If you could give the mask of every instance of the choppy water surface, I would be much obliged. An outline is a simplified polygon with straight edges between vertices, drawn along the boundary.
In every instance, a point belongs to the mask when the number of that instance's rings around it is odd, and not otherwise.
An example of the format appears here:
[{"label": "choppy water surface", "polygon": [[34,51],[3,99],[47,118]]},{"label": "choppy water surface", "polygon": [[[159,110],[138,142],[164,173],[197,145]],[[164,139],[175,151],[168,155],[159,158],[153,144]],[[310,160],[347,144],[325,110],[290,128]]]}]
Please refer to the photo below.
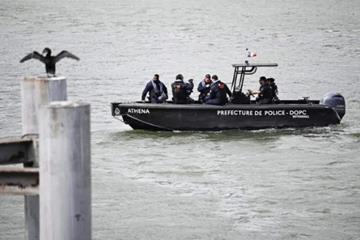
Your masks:
[{"label": "choppy water surface", "polygon": [[[0,8],[0,136],[20,135],[20,96],[19,79],[26,75],[43,73],[43,66],[38,62],[17,63],[25,53],[48,46],[57,51],[66,49],[81,57],[81,62],[65,60],[58,65],[58,71],[68,77],[69,99],[90,101],[92,108],[93,223],[93,239],[360,239],[360,233],[360,90],[360,21],[360,4],[358,0],[338,1],[299,1],[293,0],[279,1],[204,1],[158,1],[154,0],[134,1],[37,1],[1,0]],[[319,99],[328,91],[335,90],[343,93],[347,101],[347,113],[341,125],[322,128],[246,131],[172,133],[133,131],[110,116],[109,102],[138,99],[144,83],[156,72],[168,86],[178,72],[184,73],[185,77],[200,80],[205,73],[217,73],[225,82],[230,82],[232,71],[230,63],[240,62],[245,46],[258,52],[258,61],[271,61],[279,63],[279,68],[259,73],[275,77],[279,86],[280,98],[296,98],[306,96]],[[23,239],[24,222],[22,197],[0,196],[0,239]],[[245,87],[254,89],[257,85],[256,76]]]}]

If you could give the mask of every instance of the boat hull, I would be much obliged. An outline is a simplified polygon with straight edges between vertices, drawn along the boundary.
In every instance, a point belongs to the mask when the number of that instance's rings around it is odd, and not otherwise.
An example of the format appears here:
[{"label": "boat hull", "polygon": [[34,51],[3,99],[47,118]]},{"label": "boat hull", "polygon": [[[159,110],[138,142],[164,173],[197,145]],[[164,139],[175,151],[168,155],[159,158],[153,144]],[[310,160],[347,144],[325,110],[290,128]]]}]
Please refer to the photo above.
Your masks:
[{"label": "boat hull", "polygon": [[175,130],[186,131],[200,131],[236,129],[284,128],[288,127],[297,128],[312,126],[326,126],[340,123],[341,119],[335,109],[326,105],[310,103],[306,104],[268,104],[264,105],[254,104],[228,104],[224,106],[217,106],[197,104],[178,105],[174,104],[129,103],[112,103],[112,115],[115,117],[122,117],[125,123],[130,125],[133,129],[158,130],[166,130],[171,131]]}]

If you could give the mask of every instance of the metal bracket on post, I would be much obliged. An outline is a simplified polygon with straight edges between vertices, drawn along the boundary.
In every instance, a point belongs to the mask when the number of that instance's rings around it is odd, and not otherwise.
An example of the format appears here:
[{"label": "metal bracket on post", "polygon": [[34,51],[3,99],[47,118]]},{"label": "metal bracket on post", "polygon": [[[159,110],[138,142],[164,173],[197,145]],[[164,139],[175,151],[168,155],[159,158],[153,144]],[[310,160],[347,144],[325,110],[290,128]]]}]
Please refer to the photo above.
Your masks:
[{"label": "metal bracket on post", "polygon": [[[38,169],[36,168],[2,167],[0,170],[0,194],[31,195],[37,195],[38,193],[39,178]],[[37,140],[28,139],[20,138],[12,137],[14,138],[6,138],[0,139],[0,165],[11,164],[17,164],[22,163],[25,165],[33,165],[34,159],[35,159],[36,145]]]},{"label": "metal bracket on post", "polygon": [[38,195],[39,191],[39,168],[17,168],[14,167],[10,168],[0,168],[0,194],[21,195]]},{"label": "metal bracket on post", "polygon": [[33,141],[30,139],[25,139],[17,137],[13,137],[11,138],[4,138],[0,139],[0,165],[9,164],[16,164],[23,163],[30,164],[34,161],[33,156],[34,158],[32,147],[33,149],[33,144],[32,146]]}]

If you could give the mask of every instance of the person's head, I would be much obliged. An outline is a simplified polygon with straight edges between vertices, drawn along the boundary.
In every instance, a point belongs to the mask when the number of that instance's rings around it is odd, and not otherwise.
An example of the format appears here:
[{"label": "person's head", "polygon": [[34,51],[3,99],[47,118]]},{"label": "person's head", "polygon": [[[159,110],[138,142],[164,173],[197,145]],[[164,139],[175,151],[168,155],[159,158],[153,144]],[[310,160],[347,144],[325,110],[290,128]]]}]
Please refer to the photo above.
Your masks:
[{"label": "person's head", "polygon": [[217,81],[218,80],[218,76],[217,75],[213,75],[212,78],[213,81]]},{"label": "person's head", "polygon": [[261,76],[259,79],[259,84],[261,85],[265,84],[266,81],[266,77],[265,76]]},{"label": "person's head", "polygon": [[159,74],[154,74],[153,80],[159,80]]},{"label": "person's head", "polygon": [[272,84],[276,81],[275,80],[274,78],[268,78],[270,84]]},{"label": "person's head", "polygon": [[211,75],[210,74],[206,74],[204,79],[205,83],[211,83],[212,82],[211,79]]},{"label": "person's head", "polygon": [[270,81],[268,77],[266,80],[265,78],[265,84],[269,85],[270,83]]},{"label": "person's head", "polygon": [[183,78],[184,78],[182,74],[178,74],[177,76],[176,74],[176,80],[179,79],[179,80],[183,80]]}]

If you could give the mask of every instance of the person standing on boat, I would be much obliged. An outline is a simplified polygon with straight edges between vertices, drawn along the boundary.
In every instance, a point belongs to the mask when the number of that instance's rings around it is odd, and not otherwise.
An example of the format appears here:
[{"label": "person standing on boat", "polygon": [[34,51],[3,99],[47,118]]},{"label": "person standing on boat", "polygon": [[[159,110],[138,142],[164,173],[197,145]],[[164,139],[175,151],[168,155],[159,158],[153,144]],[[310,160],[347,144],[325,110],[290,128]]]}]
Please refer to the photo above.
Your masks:
[{"label": "person standing on boat", "polygon": [[176,77],[176,81],[171,84],[173,96],[173,102],[176,104],[186,104],[194,102],[194,100],[190,98],[190,94],[192,93],[194,85],[192,79],[188,80],[188,83],[184,82],[183,78],[184,78],[182,74],[178,74]]},{"label": "person standing on boat", "polygon": [[277,95],[278,95],[278,88],[275,82],[275,79],[273,78],[268,78],[270,86],[272,90],[273,101],[277,102],[278,100],[279,102],[279,99]]},{"label": "person standing on boat", "polygon": [[199,83],[197,90],[200,92],[198,100],[202,103],[204,102],[206,97],[210,91],[210,87],[212,82],[210,74],[206,74],[204,79]]},{"label": "person standing on boat", "polygon": [[217,75],[213,75],[212,78],[213,81],[210,87],[210,95],[205,98],[205,102],[206,104],[217,105],[225,105],[228,101],[227,94],[230,98],[232,95],[232,94],[230,90],[226,84],[219,80]]},{"label": "person standing on boat", "polygon": [[146,96],[149,92],[149,96],[148,99],[149,99],[151,103],[164,103],[168,97],[168,94],[166,86],[160,81],[159,76],[158,74],[155,74],[152,80],[148,82],[144,90],[143,89],[142,98],[141,96],[142,101],[145,101]]}]

